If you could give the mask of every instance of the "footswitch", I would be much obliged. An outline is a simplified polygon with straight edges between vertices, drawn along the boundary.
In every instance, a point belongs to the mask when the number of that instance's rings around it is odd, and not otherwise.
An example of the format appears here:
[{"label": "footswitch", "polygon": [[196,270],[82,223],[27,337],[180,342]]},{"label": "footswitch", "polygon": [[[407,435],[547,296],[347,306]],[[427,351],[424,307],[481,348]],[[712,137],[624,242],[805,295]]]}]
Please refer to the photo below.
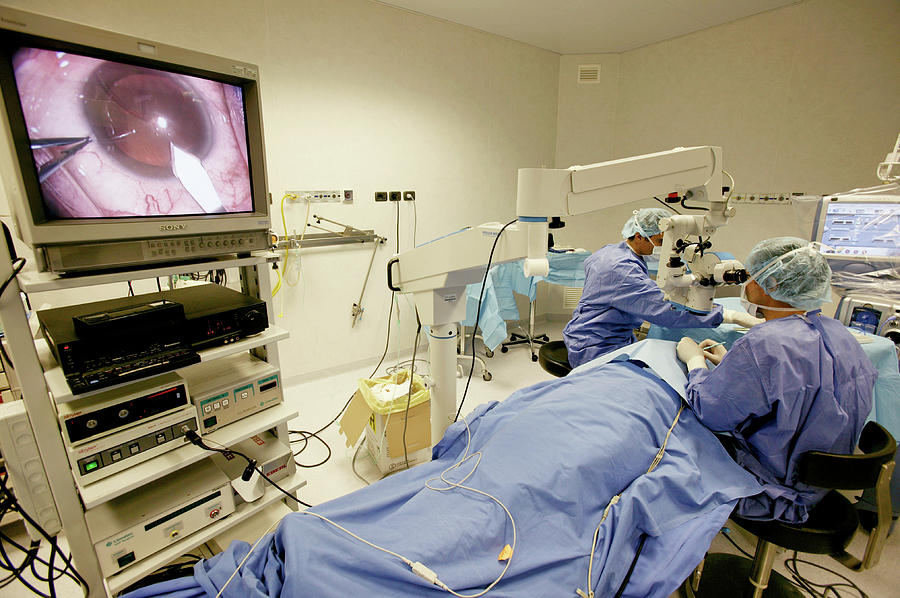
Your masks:
[{"label": "footswitch", "polygon": [[[271,432],[265,431],[230,447],[234,451],[244,454],[257,462],[257,468],[274,483],[297,472],[291,448]],[[241,483],[240,478],[247,464],[246,460],[232,453],[227,456],[220,453],[214,453],[211,457],[216,466],[231,480],[236,490]],[[269,483],[262,480],[264,490],[269,488]],[[238,500],[245,494],[240,494]]]},{"label": "footswitch", "polygon": [[236,507],[230,479],[207,458],[173,473],[159,480],[116,498],[86,512],[85,517],[103,575],[109,576],[159,551],[185,537],[233,513]]}]

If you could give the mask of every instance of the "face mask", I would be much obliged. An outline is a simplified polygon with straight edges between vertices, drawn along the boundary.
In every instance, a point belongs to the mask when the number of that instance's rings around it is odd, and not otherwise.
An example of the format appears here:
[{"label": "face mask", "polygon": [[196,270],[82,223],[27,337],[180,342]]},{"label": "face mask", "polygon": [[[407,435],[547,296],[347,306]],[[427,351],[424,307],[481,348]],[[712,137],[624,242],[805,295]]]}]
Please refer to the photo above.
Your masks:
[{"label": "face mask", "polygon": [[661,246],[654,246],[651,255],[657,256],[657,260],[661,253]]},{"label": "face mask", "polygon": [[740,303],[743,308],[747,311],[750,316],[757,318],[761,318],[759,310],[762,307],[757,304],[749,302],[746,296],[746,285],[743,285],[741,290]]},{"label": "face mask", "polygon": [[762,310],[773,311],[790,312],[803,311],[793,307],[776,307],[764,306],[750,302],[746,295],[746,283],[741,288],[740,305],[752,316],[758,318],[764,318]]}]

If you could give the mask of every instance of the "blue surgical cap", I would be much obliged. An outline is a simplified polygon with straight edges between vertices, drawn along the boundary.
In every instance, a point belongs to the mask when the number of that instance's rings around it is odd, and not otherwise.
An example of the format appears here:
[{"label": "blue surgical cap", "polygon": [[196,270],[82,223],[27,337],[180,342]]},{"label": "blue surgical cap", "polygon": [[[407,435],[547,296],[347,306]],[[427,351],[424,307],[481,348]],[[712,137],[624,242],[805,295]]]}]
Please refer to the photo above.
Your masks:
[{"label": "blue surgical cap", "polygon": [[751,251],[745,263],[745,267],[750,277],[756,281],[769,296],[799,309],[808,310],[818,308],[822,303],[829,302],[831,297],[831,270],[826,260],[818,250],[817,246],[803,239],[792,237],[777,237],[760,242]]},{"label": "blue surgical cap", "polygon": [[645,209],[635,210],[632,217],[628,219],[623,227],[622,232],[623,238],[627,239],[639,233],[646,238],[660,234],[659,221],[664,218],[672,217],[672,213],[667,210],[660,208],[643,208]]}]

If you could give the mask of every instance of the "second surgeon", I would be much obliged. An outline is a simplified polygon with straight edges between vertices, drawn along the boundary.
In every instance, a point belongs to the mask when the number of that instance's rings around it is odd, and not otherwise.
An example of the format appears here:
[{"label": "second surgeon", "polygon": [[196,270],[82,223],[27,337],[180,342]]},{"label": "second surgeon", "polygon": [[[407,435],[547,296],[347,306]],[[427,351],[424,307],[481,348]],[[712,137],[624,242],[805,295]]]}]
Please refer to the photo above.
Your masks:
[{"label": "second surgeon", "polygon": [[648,268],[643,257],[651,254],[663,241],[658,221],[673,215],[663,208],[645,208],[634,212],[622,229],[623,242],[604,246],[584,261],[585,281],[583,293],[570,321],[563,332],[569,363],[575,367],[606,353],[635,342],[634,330],[645,320],[656,325],[677,328],[711,328],[720,325],[723,321],[751,325],[757,321],[741,321],[737,313],[717,305],[708,314],[697,314],[677,309],[673,304],[665,300],[663,292],[649,276]]}]

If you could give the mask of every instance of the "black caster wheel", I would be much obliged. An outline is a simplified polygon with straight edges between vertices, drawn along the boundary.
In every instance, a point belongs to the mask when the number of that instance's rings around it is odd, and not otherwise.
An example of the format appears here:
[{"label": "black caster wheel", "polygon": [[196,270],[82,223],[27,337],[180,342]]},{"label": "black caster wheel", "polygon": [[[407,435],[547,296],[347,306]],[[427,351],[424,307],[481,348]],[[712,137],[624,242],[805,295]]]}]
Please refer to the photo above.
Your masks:
[{"label": "black caster wheel", "polygon": [[538,360],[538,356],[534,354],[532,354],[531,357],[531,361],[533,362],[537,362]]},{"label": "black caster wheel", "polygon": [[549,337],[545,334],[540,336],[537,338],[546,342],[549,342]]},{"label": "black caster wheel", "polygon": [[509,349],[507,348],[509,347],[502,346],[501,349],[501,353],[507,353]]},{"label": "black caster wheel", "polygon": [[488,359],[489,358],[493,357],[494,353],[493,351],[489,349],[485,349],[485,355]]},{"label": "black caster wheel", "polygon": [[491,381],[492,379],[492,374],[489,372],[484,372],[482,376],[483,380],[486,381]]}]

